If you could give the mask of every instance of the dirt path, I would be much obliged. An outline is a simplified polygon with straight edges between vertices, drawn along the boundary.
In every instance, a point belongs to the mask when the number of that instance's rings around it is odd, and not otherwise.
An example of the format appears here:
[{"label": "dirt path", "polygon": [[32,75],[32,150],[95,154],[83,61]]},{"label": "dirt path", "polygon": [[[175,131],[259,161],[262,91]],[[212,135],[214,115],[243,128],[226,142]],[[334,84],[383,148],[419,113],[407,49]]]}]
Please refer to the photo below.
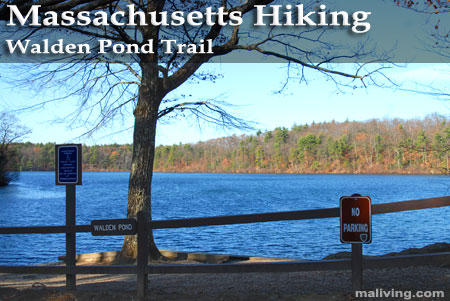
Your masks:
[{"label": "dirt path", "polygon": [[[192,274],[170,275],[149,275],[149,287],[147,300],[293,300],[352,300],[350,276],[352,274],[348,271],[328,271],[324,272],[264,273],[230,274]],[[65,279],[64,275],[24,275],[0,274],[0,300],[135,300],[135,275],[77,275],[77,291],[70,293],[64,291]],[[409,267],[405,268],[370,270],[364,271],[364,289],[389,291],[393,289],[405,291],[444,291],[446,298],[441,300],[450,300],[450,267]]]},{"label": "dirt path", "polygon": [[[204,274],[150,275],[147,300],[308,300],[355,300],[351,290],[351,271],[321,271],[314,272]],[[0,274],[0,300],[45,300],[58,301],[81,300],[136,300],[136,275],[77,275],[77,292],[65,292],[65,275],[11,274]],[[404,294],[388,300],[409,300],[409,291],[413,295],[420,291],[443,291],[444,298],[418,298],[412,300],[450,300],[450,264],[438,267],[414,267],[383,269],[363,270],[363,289],[368,291],[390,293],[396,290],[396,294]],[[172,252],[164,255],[173,259],[167,263],[179,263],[220,262],[230,260],[229,255],[218,255]],[[115,252],[80,255],[78,264],[98,264],[99,257],[105,265],[115,258]],[[406,254],[439,251],[448,251],[442,247],[436,245],[418,249],[405,250]],[[241,261],[277,261],[281,259],[252,257],[250,258],[237,258]],[[341,258],[349,255],[338,253],[330,257]],[[383,300],[387,298],[371,298],[363,300]]]}]

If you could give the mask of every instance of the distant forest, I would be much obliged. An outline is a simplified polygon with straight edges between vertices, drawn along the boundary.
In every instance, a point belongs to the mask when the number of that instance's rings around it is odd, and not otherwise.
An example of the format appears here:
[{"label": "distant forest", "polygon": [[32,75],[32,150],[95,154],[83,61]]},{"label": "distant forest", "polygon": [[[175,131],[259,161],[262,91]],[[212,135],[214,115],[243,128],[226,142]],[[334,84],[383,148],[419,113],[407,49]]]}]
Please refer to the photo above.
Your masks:
[{"label": "distant forest", "polygon": [[[435,114],[422,119],[402,120],[398,119],[371,120],[363,122],[352,121],[340,122],[335,121],[300,125],[295,125],[290,129],[280,127],[270,131],[259,131],[253,135],[232,136],[191,144],[180,144],[168,146],[160,146],[156,147],[154,169],[159,172],[268,173],[416,173],[449,174],[450,138],[450,124],[448,118]],[[131,163],[132,145],[102,145],[100,146],[83,146],[83,160],[84,170],[113,171],[126,171],[130,169]],[[54,170],[54,144],[44,144],[20,143],[13,145],[17,154],[15,162],[11,162],[12,169],[25,171],[36,170]]]}]

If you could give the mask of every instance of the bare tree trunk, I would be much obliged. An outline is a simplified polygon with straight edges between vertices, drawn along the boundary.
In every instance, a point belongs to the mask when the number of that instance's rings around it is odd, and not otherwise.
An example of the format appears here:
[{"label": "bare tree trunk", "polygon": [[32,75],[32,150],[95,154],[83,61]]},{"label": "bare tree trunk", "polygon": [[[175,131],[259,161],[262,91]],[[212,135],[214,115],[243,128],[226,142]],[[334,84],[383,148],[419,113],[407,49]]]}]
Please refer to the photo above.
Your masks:
[{"label": "bare tree trunk", "polygon": [[[139,98],[137,106],[134,112],[135,118],[133,151],[129,185],[127,215],[128,218],[136,217],[137,213],[143,210],[151,221],[151,187],[153,168],[155,144],[156,128],[158,116],[158,109],[163,97],[158,86],[157,71],[156,64],[142,64],[142,83],[139,92]],[[135,236],[126,236],[122,248],[122,255],[135,258],[137,254],[137,241]],[[150,255],[153,260],[162,257],[154,242],[153,235],[150,230],[149,239],[149,245]]]}]

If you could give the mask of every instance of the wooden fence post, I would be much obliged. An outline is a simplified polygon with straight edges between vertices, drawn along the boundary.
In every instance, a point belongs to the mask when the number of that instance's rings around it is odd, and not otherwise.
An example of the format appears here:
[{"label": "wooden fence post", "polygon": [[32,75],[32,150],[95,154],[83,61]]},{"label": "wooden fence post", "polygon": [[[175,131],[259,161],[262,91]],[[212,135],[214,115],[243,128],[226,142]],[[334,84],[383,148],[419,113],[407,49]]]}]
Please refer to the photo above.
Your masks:
[{"label": "wooden fence post", "polygon": [[[69,183],[66,187],[66,226],[75,226],[76,220],[76,209],[75,198],[76,200],[75,191],[75,185]],[[76,264],[76,232],[66,233],[66,267],[70,268],[74,268]],[[75,268],[73,273],[66,273],[66,290],[71,291],[76,290],[76,277]]]},{"label": "wooden fence post", "polygon": [[137,242],[138,246],[137,257],[137,295],[139,299],[145,297],[148,284],[148,273],[147,275],[146,270],[148,263],[148,224],[149,220],[144,212],[140,211],[137,215]]},{"label": "wooden fence post", "polygon": [[360,291],[362,288],[362,244],[357,243],[353,243],[351,244],[352,248],[351,262],[352,272],[352,288],[353,292],[356,291]]}]

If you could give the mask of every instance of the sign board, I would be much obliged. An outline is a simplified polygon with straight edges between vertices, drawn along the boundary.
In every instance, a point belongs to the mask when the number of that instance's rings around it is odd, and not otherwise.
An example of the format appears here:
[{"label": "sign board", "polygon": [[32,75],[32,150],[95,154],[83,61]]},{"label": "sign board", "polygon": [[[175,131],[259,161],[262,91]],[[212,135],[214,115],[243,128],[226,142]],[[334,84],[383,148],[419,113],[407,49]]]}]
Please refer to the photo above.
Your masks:
[{"label": "sign board", "polygon": [[91,231],[92,235],[96,236],[119,235],[132,235],[136,234],[137,230],[136,221],[135,219],[113,219],[109,220],[95,220],[91,221],[91,227],[92,227]]},{"label": "sign board", "polygon": [[56,185],[65,185],[69,184],[80,185],[82,184],[82,180],[81,176],[82,172],[82,148],[81,144],[69,144],[65,145],[55,145],[55,157]]},{"label": "sign board", "polygon": [[371,214],[371,198],[367,196],[355,196],[347,197],[345,196],[340,198],[340,238],[342,243],[358,243],[367,244],[371,243],[372,239]]}]

